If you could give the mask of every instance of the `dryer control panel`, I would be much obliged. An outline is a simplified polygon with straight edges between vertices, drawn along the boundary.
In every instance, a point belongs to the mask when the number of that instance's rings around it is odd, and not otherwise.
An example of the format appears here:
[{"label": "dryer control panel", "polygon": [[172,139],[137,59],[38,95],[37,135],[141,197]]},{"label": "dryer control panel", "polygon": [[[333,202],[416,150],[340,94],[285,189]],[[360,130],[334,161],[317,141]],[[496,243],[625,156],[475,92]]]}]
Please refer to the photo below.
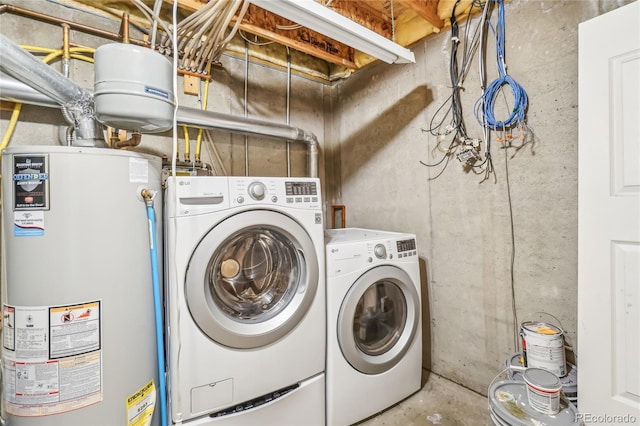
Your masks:
[{"label": "dryer control panel", "polygon": [[366,241],[338,244],[333,244],[329,243],[327,246],[327,272],[329,276],[333,276],[342,274],[379,264],[390,264],[408,261],[417,261],[418,257],[415,237],[406,236],[408,238],[398,239],[389,239]]}]

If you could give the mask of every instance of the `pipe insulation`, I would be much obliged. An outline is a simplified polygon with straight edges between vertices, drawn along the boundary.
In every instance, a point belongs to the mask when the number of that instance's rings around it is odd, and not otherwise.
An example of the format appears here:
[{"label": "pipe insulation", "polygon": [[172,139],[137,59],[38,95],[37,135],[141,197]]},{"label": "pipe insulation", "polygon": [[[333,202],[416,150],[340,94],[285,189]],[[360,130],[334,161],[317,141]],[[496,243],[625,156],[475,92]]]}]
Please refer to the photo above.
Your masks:
[{"label": "pipe insulation", "polygon": [[93,95],[57,71],[45,64],[0,33],[0,50],[2,57],[0,64],[0,69],[9,75],[48,96],[75,115],[93,115]]}]

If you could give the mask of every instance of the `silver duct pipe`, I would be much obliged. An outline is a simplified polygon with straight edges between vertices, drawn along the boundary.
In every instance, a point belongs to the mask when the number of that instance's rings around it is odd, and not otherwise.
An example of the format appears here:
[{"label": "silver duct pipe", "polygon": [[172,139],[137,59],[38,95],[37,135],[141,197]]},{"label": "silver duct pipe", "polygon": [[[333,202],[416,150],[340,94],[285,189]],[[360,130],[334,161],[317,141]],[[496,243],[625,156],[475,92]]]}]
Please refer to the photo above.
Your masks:
[{"label": "silver duct pipe", "polygon": [[0,33],[0,50],[3,59],[0,63],[0,69],[11,76],[45,94],[70,111],[88,115],[92,114],[93,102],[93,95],[80,87],[60,73],[45,64],[4,36]]},{"label": "silver duct pipe", "polygon": [[0,72],[0,99],[7,101],[41,106],[48,107],[54,107],[59,108],[60,106],[56,101],[18,80],[4,73]]},{"label": "silver duct pipe", "polygon": [[[78,146],[95,146],[101,143],[104,144],[100,126],[95,121],[93,110],[93,95],[88,91],[75,84],[74,82],[52,68],[40,61],[6,37],[0,34],[0,51],[2,58],[0,65],[0,70],[27,85],[56,102],[61,107],[71,113],[74,120],[74,130]],[[27,96],[37,101],[37,97],[31,94]],[[2,92],[3,99],[6,93]]]},{"label": "silver duct pipe", "polygon": [[238,134],[268,137],[283,140],[302,142],[307,144],[308,157],[307,158],[307,168],[308,176],[313,177],[318,177],[318,168],[319,146],[316,136],[312,133],[299,128],[293,127],[287,125],[249,118],[233,116],[216,112],[184,107],[178,107],[177,112],[177,123],[205,129],[219,130],[223,130]]}]

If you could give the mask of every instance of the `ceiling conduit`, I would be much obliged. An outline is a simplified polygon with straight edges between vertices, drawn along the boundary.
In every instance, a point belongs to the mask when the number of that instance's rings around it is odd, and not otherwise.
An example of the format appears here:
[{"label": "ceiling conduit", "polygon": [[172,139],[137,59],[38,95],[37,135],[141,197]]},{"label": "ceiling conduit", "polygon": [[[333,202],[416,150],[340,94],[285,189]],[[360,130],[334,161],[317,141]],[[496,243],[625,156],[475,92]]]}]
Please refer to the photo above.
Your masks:
[{"label": "ceiling conduit", "polygon": [[[92,94],[58,72],[43,64],[30,54],[0,34],[0,55],[3,59],[1,67],[9,76],[0,72],[0,99],[15,102],[51,107],[68,107],[71,111],[93,112]],[[177,123],[205,129],[222,130],[233,133],[251,136],[258,136],[305,143],[307,147],[307,174],[311,177],[318,177],[319,144],[315,135],[302,129],[283,124],[274,123],[267,121],[184,107],[177,107]]]}]

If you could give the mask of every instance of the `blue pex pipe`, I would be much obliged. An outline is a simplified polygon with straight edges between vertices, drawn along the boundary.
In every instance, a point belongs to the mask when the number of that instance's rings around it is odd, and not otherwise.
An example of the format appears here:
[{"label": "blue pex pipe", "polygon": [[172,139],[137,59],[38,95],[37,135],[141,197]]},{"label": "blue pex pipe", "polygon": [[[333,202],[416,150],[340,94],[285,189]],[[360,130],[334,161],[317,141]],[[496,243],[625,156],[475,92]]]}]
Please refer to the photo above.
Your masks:
[{"label": "blue pex pipe", "polygon": [[163,306],[161,298],[161,292],[158,268],[158,258],[156,232],[155,217],[155,212],[153,206],[152,201],[147,201],[147,214],[149,223],[150,241],[150,248],[153,288],[154,306],[156,335],[159,389],[160,399],[160,413],[162,426],[168,426],[167,399],[165,370],[164,341],[163,310]]}]

